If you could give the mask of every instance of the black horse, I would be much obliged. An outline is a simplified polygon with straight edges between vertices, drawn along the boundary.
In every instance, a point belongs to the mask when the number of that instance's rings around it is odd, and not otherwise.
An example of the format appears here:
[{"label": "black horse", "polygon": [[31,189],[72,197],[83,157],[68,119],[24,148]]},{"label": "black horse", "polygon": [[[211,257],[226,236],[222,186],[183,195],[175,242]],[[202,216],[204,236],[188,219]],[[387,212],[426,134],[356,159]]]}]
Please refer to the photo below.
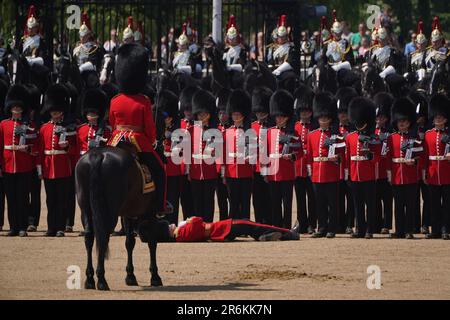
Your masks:
[{"label": "black horse", "polygon": [[98,290],[109,290],[105,275],[104,262],[107,257],[109,238],[115,227],[119,217],[124,217],[126,237],[126,247],[128,255],[128,261],[126,269],[126,284],[133,287],[138,285],[134,272],[132,255],[135,244],[135,235],[134,230],[138,227],[141,240],[148,242],[151,260],[150,269],[152,286],[162,286],[162,281],[159,275],[156,260],[156,255],[158,232],[168,231],[167,226],[161,229],[153,209],[154,199],[153,193],[143,195],[143,183],[140,171],[130,147],[122,148],[110,146],[92,149],[79,160],[75,170],[77,198],[82,214],[82,220],[85,230],[85,244],[87,252],[87,261],[85,289],[95,289],[94,272],[92,260],[92,250],[95,238],[98,258],[96,273]]},{"label": "black horse", "polygon": [[433,68],[429,82],[429,86],[427,92],[428,96],[432,96],[438,93],[448,94],[450,89],[450,63],[448,58],[443,61],[439,61]]}]

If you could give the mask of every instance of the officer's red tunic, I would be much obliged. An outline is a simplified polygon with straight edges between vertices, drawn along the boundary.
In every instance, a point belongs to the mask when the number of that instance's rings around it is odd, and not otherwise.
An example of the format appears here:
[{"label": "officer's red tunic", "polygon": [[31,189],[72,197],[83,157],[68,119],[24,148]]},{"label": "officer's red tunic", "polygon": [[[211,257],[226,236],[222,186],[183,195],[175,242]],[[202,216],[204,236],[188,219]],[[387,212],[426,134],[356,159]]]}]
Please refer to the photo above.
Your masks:
[{"label": "officer's red tunic", "polygon": [[26,144],[30,146],[30,152],[26,152],[15,150],[15,149],[19,144],[20,136],[14,136],[14,132],[16,128],[22,125],[22,121],[18,121],[10,119],[0,122],[0,146],[1,168],[3,172],[12,174],[30,172],[35,168],[35,158],[32,154],[34,151],[37,140],[37,130],[32,122],[27,126],[31,129],[27,130],[28,139],[26,139]]},{"label": "officer's red tunic", "polygon": [[[98,125],[94,125],[94,126],[88,124],[84,124],[77,128],[77,144],[80,156],[81,155],[82,155],[89,151],[89,141],[94,140],[95,140],[97,131],[99,129]],[[105,127],[103,137],[105,139],[109,139],[111,136],[111,130],[107,127]]]},{"label": "officer's red tunic", "polygon": [[[303,151],[301,147],[299,148],[290,148],[289,153],[294,154],[294,160],[289,160],[282,158],[283,144],[279,142],[280,136],[286,134],[285,128],[280,129],[276,127],[273,127],[269,129],[267,137],[269,142],[267,144],[268,148],[268,152],[270,160],[270,166],[268,176],[269,181],[273,181],[277,182],[282,181],[294,181],[296,177],[295,176],[295,161],[303,155]],[[292,141],[292,144],[301,144],[300,139],[297,141]],[[294,131],[293,135],[298,138],[299,138],[298,134]]]},{"label": "officer's red tunic", "polygon": [[36,165],[42,168],[42,172],[44,179],[54,179],[70,177],[72,174],[72,155],[77,152],[76,140],[68,137],[69,147],[64,148],[59,145],[60,136],[55,133],[55,130],[58,125],[50,121],[42,126],[40,130],[38,142]]},{"label": "officer's red tunic", "polygon": [[[115,145],[122,136],[134,144],[138,148],[138,152],[154,152],[153,146],[156,138],[156,129],[152,113],[150,99],[144,95],[130,95],[120,94],[112,99],[109,115],[109,122],[113,130],[112,137],[109,143],[111,145]],[[120,126],[133,127],[137,128],[134,130],[121,130],[117,128]]]},{"label": "officer's red tunic", "polygon": [[350,180],[354,182],[358,182],[375,181],[377,178],[377,163],[379,162],[381,155],[381,145],[369,145],[369,148],[373,155],[372,159],[367,158],[366,156],[362,154],[361,150],[364,144],[359,141],[359,132],[354,132],[346,135],[346,160],[345,162],[349,171],[349,176]]},{"label": "officer's red tunic", "polygon": [[427,180],[428,184],[437,186],[444,185],[450,185],[450,161],[445,159],[446,153],[445,155],[446,145],[440,141],[443,135],[448,135],[449,133],[448,127],[442,131],[432,129],[426,132],[424,140],[424,167],[426,171]]},{"label": "officer's red tunic", "polygon": [[332,135],[330,130],[324,130],[318,129],[309,133],[308,137],[307,154],[307,162],[311,167],[311,179],[313,183],[326,183],[337,182],[341,180],[341,162],[345,161],[345,148],[336,148],[336,155],[340,156],[339,162],[329,161],[328,157],[329,151],[329,147],[325,146],[326,139],[331,137]]}]

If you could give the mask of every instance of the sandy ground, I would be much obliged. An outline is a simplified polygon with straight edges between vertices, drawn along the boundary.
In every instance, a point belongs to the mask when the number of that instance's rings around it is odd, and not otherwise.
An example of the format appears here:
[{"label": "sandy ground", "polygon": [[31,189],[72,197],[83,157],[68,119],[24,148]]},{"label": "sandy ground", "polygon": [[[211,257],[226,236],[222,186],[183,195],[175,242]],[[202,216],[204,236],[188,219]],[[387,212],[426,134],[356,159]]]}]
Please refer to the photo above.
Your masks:
[{"label": "sandy ground", "polygon": [[[86,259],[83,239],[75,233],[62,238],[48,238],[42,237],[46,227],[46,210],[44,206],[39,232],[32,234],[27,238],[7,238],[5,232],[0,232],[0,299],[181,299],[185,300],[216,299],[439,299],[450,299],[450,242],[439,240],[425,240],[420,235],[418,240],[390,240],[380,236],[372,240],[350,239],[344,235],[332,240],[302,237],[301,241],[261,243],[246,239],[230,243],[204,243],[188,244],[170,243],[160,244],[158,248],[158,264],[164,287],[158,288],[149,287],[150,280],[148,247],[138,240],[134,256],[135,274],[141,287],[126,287],[125,282],[126,251],[123,237],[112,237],[110,244],[110,258],[106,263],[106,276],[112,292],[106,292],[66,289],[67,267],[71,265],[80,266],[83,282]],[[367,268],[371,265],[377,265],[381,270],[381,290],[368,290],[366,283],[368,277]],[[80,230],[78,211],[76,230]]]}]

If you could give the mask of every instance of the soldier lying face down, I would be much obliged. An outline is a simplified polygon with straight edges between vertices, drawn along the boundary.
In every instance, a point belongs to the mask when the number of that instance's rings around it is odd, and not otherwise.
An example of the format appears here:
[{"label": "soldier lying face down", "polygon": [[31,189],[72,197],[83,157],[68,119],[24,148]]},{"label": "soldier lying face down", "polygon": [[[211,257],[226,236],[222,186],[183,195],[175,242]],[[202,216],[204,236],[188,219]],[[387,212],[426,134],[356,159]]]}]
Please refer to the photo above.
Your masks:
[{"label": "soldier lying face down", "polygon": [[150,234],[145,231],[150,231],[152,237],[156,237],[159,242],[167,242],[171,241],[182,242],[200,242],[211,241],[218,242],[233,241],[236,237],[245,236],[249,236],[258,241],[278,241],[299,240],[299,226],[297,222],[293,229],[287,229],[261,224],[247,220],[235,220],[231,219],[210,223],[205,223],[201,217],[192,217],[182,222],[177,226],[164,220],[159,221],[158,223],[149,229],[145,228],[145,224],[141,225],[139,234],[143,242],[147,242],[145,234]]}]

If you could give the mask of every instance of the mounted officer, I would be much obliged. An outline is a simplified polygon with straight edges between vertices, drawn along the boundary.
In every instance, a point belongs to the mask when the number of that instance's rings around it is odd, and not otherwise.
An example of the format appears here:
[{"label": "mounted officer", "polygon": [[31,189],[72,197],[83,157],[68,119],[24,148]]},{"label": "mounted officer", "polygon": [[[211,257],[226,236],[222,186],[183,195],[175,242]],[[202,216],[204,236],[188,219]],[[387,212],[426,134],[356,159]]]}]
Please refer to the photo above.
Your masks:
[{"label": "mounted officer", "polygon": [[43,66],[46,58],[45,44],[43,39],[39,33],[39,29],[40,25],[36,15],[36,10],[34,6],[30,6],[28,16],[26,28],[25,32],[20,45],[20,51],[27,60],[30,66],[37,65]]}]

